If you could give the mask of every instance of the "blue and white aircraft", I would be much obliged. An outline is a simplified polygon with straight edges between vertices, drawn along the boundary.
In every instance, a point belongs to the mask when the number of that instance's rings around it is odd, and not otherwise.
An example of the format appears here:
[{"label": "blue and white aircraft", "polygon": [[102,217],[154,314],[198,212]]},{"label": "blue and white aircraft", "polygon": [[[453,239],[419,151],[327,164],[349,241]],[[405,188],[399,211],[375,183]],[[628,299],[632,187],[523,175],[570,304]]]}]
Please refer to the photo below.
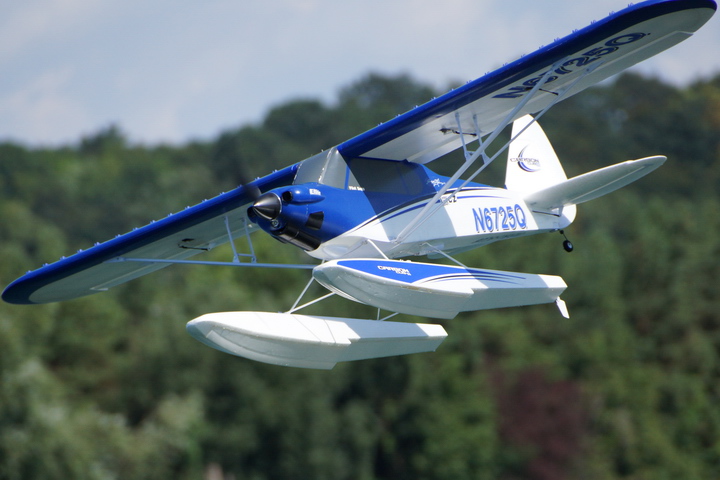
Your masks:
[{"label": "blue and white aircraft", "polygon": [[[545,232],[562,231],[573,222],[577,204],[605,195],[640,178],[662,165],[666,157],[656,156],[621,163],[568,179],[553,149],[537,121],[553,105],[686,39],[710,19],[717,7],[715,0],[649,0],[629,7],[328,150],[190,208],[30,272],[10,284],[1,295],[5,301],[18,304],[36,304],[67,300],[103,291],[172,264],[206,264],[251,267],[312,269],[312,278],[335,294],[378,308],[378,320],[321,317],[296,314],[298,301],[287,313],[231,312],[206,314],[188,323],[187,331],[203,343],[225,352],[273,364],[310,368],[332,368],[337,362],[435,350],[448,334],[441,325],[380,321],[379,310],[448,319],[464,311],[556,302],[564,316],[568,314],[560,295],[566,287],[561,277],[471,268],[464,266],[414,262],[400,259],[419,256],[442,257],[502,240]],[[257,262],[250,243],[249,260],[235,249],[235,239],[259,230],[324,262],[316,265],[282,265]],[[473,182],[478,174],[507,150],[506,188],[495,188]],[[439,176],[426,165],[459,148],[464,154],[464,162],[452,177]],[[228,242],[232,245],[233,259],[227,262],[205,262],[189,258]],[[505,127],[512,124],[511,141],[492,156],[487,149]],[[566,251],[573,248],[566,238]]]}]

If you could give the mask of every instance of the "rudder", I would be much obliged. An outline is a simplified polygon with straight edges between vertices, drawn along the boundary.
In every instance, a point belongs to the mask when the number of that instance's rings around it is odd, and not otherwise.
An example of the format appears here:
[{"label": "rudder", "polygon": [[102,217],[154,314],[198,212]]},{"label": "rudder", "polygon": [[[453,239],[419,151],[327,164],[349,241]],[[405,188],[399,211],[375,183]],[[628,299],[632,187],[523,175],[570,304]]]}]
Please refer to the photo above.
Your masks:
[{"label": "rudder", "polygon": [[512,135],[513,140],[509,146],[505,185],[508,190],[519,191],[526,195],[549,187],[564,181],[567,177],[551,144],[541,127],[529,114],[513,122]]}]

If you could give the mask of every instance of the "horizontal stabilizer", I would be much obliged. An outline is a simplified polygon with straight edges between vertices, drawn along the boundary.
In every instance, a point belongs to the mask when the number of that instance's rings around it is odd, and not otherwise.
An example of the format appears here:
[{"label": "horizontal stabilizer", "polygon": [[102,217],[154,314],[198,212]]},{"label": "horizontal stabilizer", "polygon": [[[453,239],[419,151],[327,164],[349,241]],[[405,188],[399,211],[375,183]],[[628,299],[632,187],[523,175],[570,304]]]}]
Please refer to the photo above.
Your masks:
[{"label": "horizontal stabilizer", "polygon": [[643,159],[628,161],[600,169],[581,175],[572,178],[542,190],[532,193],[525,197],[525,201],[530,208],[537,212],[548,212],[566,206],[579,204],[606,195],[641,178],[661,166],[666,160],[666,156],[654,156]]},{"label": "horizontal stabilizer", "polygon": [[187,323],[187,332],[200,342],[223,352],[270,364],[315,369],[331,369],[339,362],[435,351],[448,335],[441,325],[408,323],[300,315],[284,313],[254,312],[226,312],[206,314]]}]

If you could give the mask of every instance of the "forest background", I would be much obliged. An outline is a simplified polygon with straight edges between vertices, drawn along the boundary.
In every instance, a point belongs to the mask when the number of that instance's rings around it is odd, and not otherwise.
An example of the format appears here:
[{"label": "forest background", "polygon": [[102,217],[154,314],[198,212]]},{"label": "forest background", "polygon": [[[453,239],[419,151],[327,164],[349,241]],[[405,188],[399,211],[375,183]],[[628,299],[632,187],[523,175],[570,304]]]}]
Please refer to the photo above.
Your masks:
[{"label": "forest background", "polygon": [[[679,88],[631,73],[558,104],[541,121],[570,176],[625,160],[663,153],[669,162],[640,182],[580,207],[577,222],[567,231],[577,250],[565,254],[560,234],[548,234],[491,245],[458,257],[470,266],[562,275],[571,319],[563,319],[552,305],[460,314],[443,324],[450,335],[436,353],[341,364],[329,372],[271,366],[224,354],[203,346],[185,333],[185,323],[203,313],[228,310],[280,310],[289,308],[309,277],[306,272],[174,266],[99,295],[62,303],[37,306],[0,305],[0,479],[224,478],[229,479],[699,479],[720,478],[720,294],[720,76]],[[4,286],[27,270],[142,225],[312,155],[432,98],[439,93],[410,77],[371,74],[342,90],[333,104],[303,98],[277,106],[261,122],[222,132],[213,140],[176,145],[133,145],[115,125],[63,147],[46,148],[0,143],[0,281]],[[303,252],[258,233],[254,244],[262,259],[275,262],[307,262]],[[365,306],[333,299],[312,313],[367,318],[375,314]],[[502,185],[504,166],[501,160],[482,182]],[[230,251],[219,248],[209,254],[210,259],[227,260]],[[453,157],[441,169],[452,170]]]}]

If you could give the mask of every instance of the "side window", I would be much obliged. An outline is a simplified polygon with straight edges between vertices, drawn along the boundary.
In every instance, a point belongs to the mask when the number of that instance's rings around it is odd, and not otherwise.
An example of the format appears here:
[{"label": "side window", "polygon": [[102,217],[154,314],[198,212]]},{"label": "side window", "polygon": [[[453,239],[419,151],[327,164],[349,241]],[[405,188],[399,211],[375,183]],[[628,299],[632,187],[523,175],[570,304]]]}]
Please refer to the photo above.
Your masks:
[{"label": "side window", "polygon": [[435,189],[431,185],[427,170],[423,167],[413,163],[384,160],[364,159],[354,159],[346,161],[335,148],[301,161],[293,184],[317,183],[343,189],[414,196],[422,194],[434,193]]},{"label": "side window", "polygon": [[418,195],[424,193],[428,189],[427,174],[421,166],[405,162],[390,161],[384,160],[356,159],[349,162],[350,170],[348,181],[348,189],[375,192],[410,195]]}]

